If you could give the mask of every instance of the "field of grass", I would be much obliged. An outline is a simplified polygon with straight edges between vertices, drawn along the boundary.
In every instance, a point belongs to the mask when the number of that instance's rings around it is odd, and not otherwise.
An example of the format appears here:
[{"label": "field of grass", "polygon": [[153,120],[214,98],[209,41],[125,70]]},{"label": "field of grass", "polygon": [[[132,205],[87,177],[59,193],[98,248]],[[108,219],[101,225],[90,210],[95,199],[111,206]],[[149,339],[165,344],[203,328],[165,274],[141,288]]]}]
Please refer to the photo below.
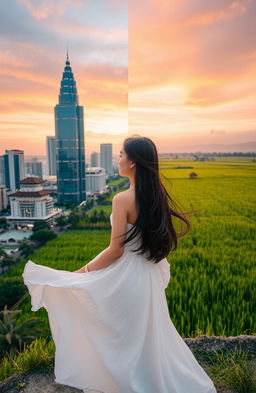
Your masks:
[{"label": "field of grass", "polygon": [[[199,210],[199,212],[189,217],[192,227],[191,231],[184,237],[179,239],[179,249],[168,258],[171,264],[172,279],[166,291],[171,318],[184,336],[193,336],[200,333],[222,335],[256,334],[256,316],[254,311],[256,306],[255,279],[256,274],[255,251],[256,228],[255,223],[256,201],[255,163],[232,159],[223,161],[211,162],[185,161],[169,161],[161,162],[161,173],[171,181],[164,180],[165,185],[169,189],[174,200],[180,202],[183,211]],[[191,169],[170,169],[176,166],[191,166]],[[198,175],[196,179],[189,178],[190,172],[194,172]]]},{"label": "field of grass", "polygon": [[[168,257],[171,267],[171,278],[166,293],[170,316],[180,334],[184,337],[193,337],[199,334],[222,335],[256,334],[256,301],[255,282],[256,272],[255,249],[256,228],[255,226],[256,188],[255,176],[256,164],[247,159],[226,159],[206,162],[179,160],[165,160],[160,163],[161,173],[171,181],[163,180],[171,195],[184,211],[199,210],[196,214],[188,217],[193,228],[186,236],[179,239],[178,249]],[[70,230],[60,235],[30,257],[34,262],[56,268],[73,271],[92,259],[100,252],[109,245],[110,229],[101,230]],[[26,260],[6,272],[4,276],[21,276]],[[25,310],[22,319],[35,314],[30,311],[30,298],[27,298],[21,306]],[[47,321],[47,315],[45,309],[41,309],[36,313]],[[197,179],[192,179],[188,176],[192,171],[197,173]],[[178,166],[191,166],[191,169],[172,169]],[[105,210],[111,213],[111,204]],[[178,222],[174,222],[179,232]]]}]

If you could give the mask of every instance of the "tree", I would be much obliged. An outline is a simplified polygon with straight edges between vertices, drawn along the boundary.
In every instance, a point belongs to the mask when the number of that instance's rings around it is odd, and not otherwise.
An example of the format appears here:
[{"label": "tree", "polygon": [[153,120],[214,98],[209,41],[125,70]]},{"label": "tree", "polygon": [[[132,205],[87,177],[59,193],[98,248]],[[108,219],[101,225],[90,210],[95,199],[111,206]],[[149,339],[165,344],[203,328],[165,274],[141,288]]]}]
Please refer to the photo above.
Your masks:
[{"label": "tree", "polygon": [[50,229],[51,227],[49,222],[42,220],[38,221],[35,221],[33,226],[32,231],[34,232],[44,229]]},{"label": "tree", "polygon": [[96,210],[95,209],[91,215],[90,214],[89,221],[90,223],[94,223],[98,222],[98,215]]},{"label": "tree", "polygon": [[25,258],[29,257],[27,256],[33,253],[35,248],[34,245],[29,243],[25,241],[22,241],[20,244],[18,249],[22,254],[24,258]]},{"label": "tree", "polygon": [[4,308],[5,304],[7,307],[11,307],[15,305],[20,298],[26,293],[26,289],[27,289],[23,282],[23,280],[19,277],[3,277],[2,279],[1,277],[0,294],[0,310]]},{"label": "tree", "polygon": [[9,267],[15,264],[15,260],[10,256],[7,254],[0,260],[0,264],[2,273],[4,272],[4,268],[6,267],[10,268]]},{"label": "tree", "polygon": [[22,312],[22,310],[8,310],[6,304],[4,310],[0,312],[3,316],[2,317],[2,321],[0,318],[0,352],[1,356],[8,355],[10,359],[13,359],[17,352],[21,350],[24,343],[28,344],[32,342],[36,337],[44,335],[46,332],[45,327],[41,326],[42,322],[41,318],[35,317],[30,318],[23,322],[20,322],[17,318],[18,314]]},{"label": "tree", "polygon": [[7,229],[8,227],[8,223],[6,218],[5,217],[1,217],[0,220],[0,228]]},{"label": "tree", "polygon": [[98,213],[98,221],[101,222],[108,222],[109,220],[109,219],[105,212],[103,212],[105,211],[101,209]]},{"label": "tree", "polygon": [[58,227],[62,227],[66,225],[67,223],[67,219],[66,217],[62,215],[62,216],[57,217],[55,220],[56,224]]},{"label": "tree", "polygon": [[37,240],[35,241],[45,242],[52,239],[56,238],[57,236],[53,231],[47,230],[38,230],[29,238],[32,240]]},{"label": "tree", "polygon": [[99,204],[103,204],[107,203],[107,198],[110,197],[111,193],[112,192],[108,191],[102,194],[97,195],[97,203]]},{"label": "tree", "polygon": [[195,180],[198,176],[196,172],[191,172],[189,175],[190,178],[193,179],[195,178]]},{"label": "tree", "polygon": [[4,250],[4,248],[1,244],[0,247],[0,258],[6,256],[7,254]]},{"label": "tree", "polygon": [[83,211],[81,212],[89,210],[93,207],[94,200],[92,199],[87,199],[86,204],[80,207],[80,211]]},{"label": "tree", "polygon": [[68,217],[67,221],[69,222],[67,223],[73,224],[78,223],[76,222],[80,221],[81,217],[79,213],[75,212],[72,212]]}]

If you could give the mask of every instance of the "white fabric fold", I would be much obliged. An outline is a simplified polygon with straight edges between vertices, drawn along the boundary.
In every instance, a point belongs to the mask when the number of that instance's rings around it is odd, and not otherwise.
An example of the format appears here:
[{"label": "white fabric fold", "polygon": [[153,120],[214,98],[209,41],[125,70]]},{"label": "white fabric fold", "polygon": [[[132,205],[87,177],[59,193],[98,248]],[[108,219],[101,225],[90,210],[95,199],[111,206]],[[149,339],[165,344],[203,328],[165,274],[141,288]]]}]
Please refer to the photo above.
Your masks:
[{"label": "white fabric fold", "polygon": [[165,294],[170,278],[170,266],[166,258],[155,264],[132,252],[128,243],[122,256],[106,268],[85,273],[78,273],[50,268],[36,263],[30,260],[26,263],[22,276],[31,296],[32,311],[36,311],[42,306],[47,310],[53,339],[56,347],[55,360],[55,382],[75,387],[89,393],[216,393],[213,382],[199,364],[187,345],[177,331],[170,318]]}]

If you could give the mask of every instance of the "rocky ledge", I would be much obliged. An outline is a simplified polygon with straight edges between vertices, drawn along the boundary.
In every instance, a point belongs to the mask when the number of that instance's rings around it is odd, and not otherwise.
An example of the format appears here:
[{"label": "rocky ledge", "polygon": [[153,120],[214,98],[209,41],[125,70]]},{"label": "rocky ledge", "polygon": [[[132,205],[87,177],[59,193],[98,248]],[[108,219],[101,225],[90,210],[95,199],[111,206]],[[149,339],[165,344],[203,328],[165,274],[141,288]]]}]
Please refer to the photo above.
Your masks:
[{"label": "rocky ledge", "polygon": [[216,351],[224,349],[228,351],[232,351],[240,349],[251,354],[256,355],[256,336],[248,335],[231,336],[227,337],[223,336],[212,336],[202,335],[195,338],[184,338],[184,340],[189,347],[192,351],[197,350],[212,351]]},{"label": "rocky ledge", "polygon": [[[38,392],[47,393],[78,393],[83,391],[71,387],[58,384],[54,382],[55,377],[53,371],[46,375],[35,369],[23,374],[14,375],[8,378],[4,381],[0,383],[0,393],[34,393]],[[256,356],[256,336],[247,335],[231,336],[227,337],[223,336],[212,336],[202,335],[195,338],[183,338],[186,343],[190,348],[192,352],[202,351],[211,352],[225,349],[228,351],[241,350]],[[218,392],[220,393],[224,392],[223,390]]]}]

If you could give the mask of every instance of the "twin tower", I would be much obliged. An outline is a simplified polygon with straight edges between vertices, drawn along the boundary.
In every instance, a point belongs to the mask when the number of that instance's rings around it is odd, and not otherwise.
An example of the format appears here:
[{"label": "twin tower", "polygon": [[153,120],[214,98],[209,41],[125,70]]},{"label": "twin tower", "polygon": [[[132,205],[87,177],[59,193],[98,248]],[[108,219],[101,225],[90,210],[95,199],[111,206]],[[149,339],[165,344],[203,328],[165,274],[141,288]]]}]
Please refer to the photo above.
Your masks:
[{"label": "twin tower", "polygon": [[86,169],[85,160],[84,137],[84,119],[83,106],[80,106],[77,91],[76,84],[70,63],[69,58],[67,53],[67,58],[61,82],[59,97],[59,103],[54,107],[55,119],[55,132],[56,154],[57,185],[58,203],[73,203],[78,204],[86,199]]}]

